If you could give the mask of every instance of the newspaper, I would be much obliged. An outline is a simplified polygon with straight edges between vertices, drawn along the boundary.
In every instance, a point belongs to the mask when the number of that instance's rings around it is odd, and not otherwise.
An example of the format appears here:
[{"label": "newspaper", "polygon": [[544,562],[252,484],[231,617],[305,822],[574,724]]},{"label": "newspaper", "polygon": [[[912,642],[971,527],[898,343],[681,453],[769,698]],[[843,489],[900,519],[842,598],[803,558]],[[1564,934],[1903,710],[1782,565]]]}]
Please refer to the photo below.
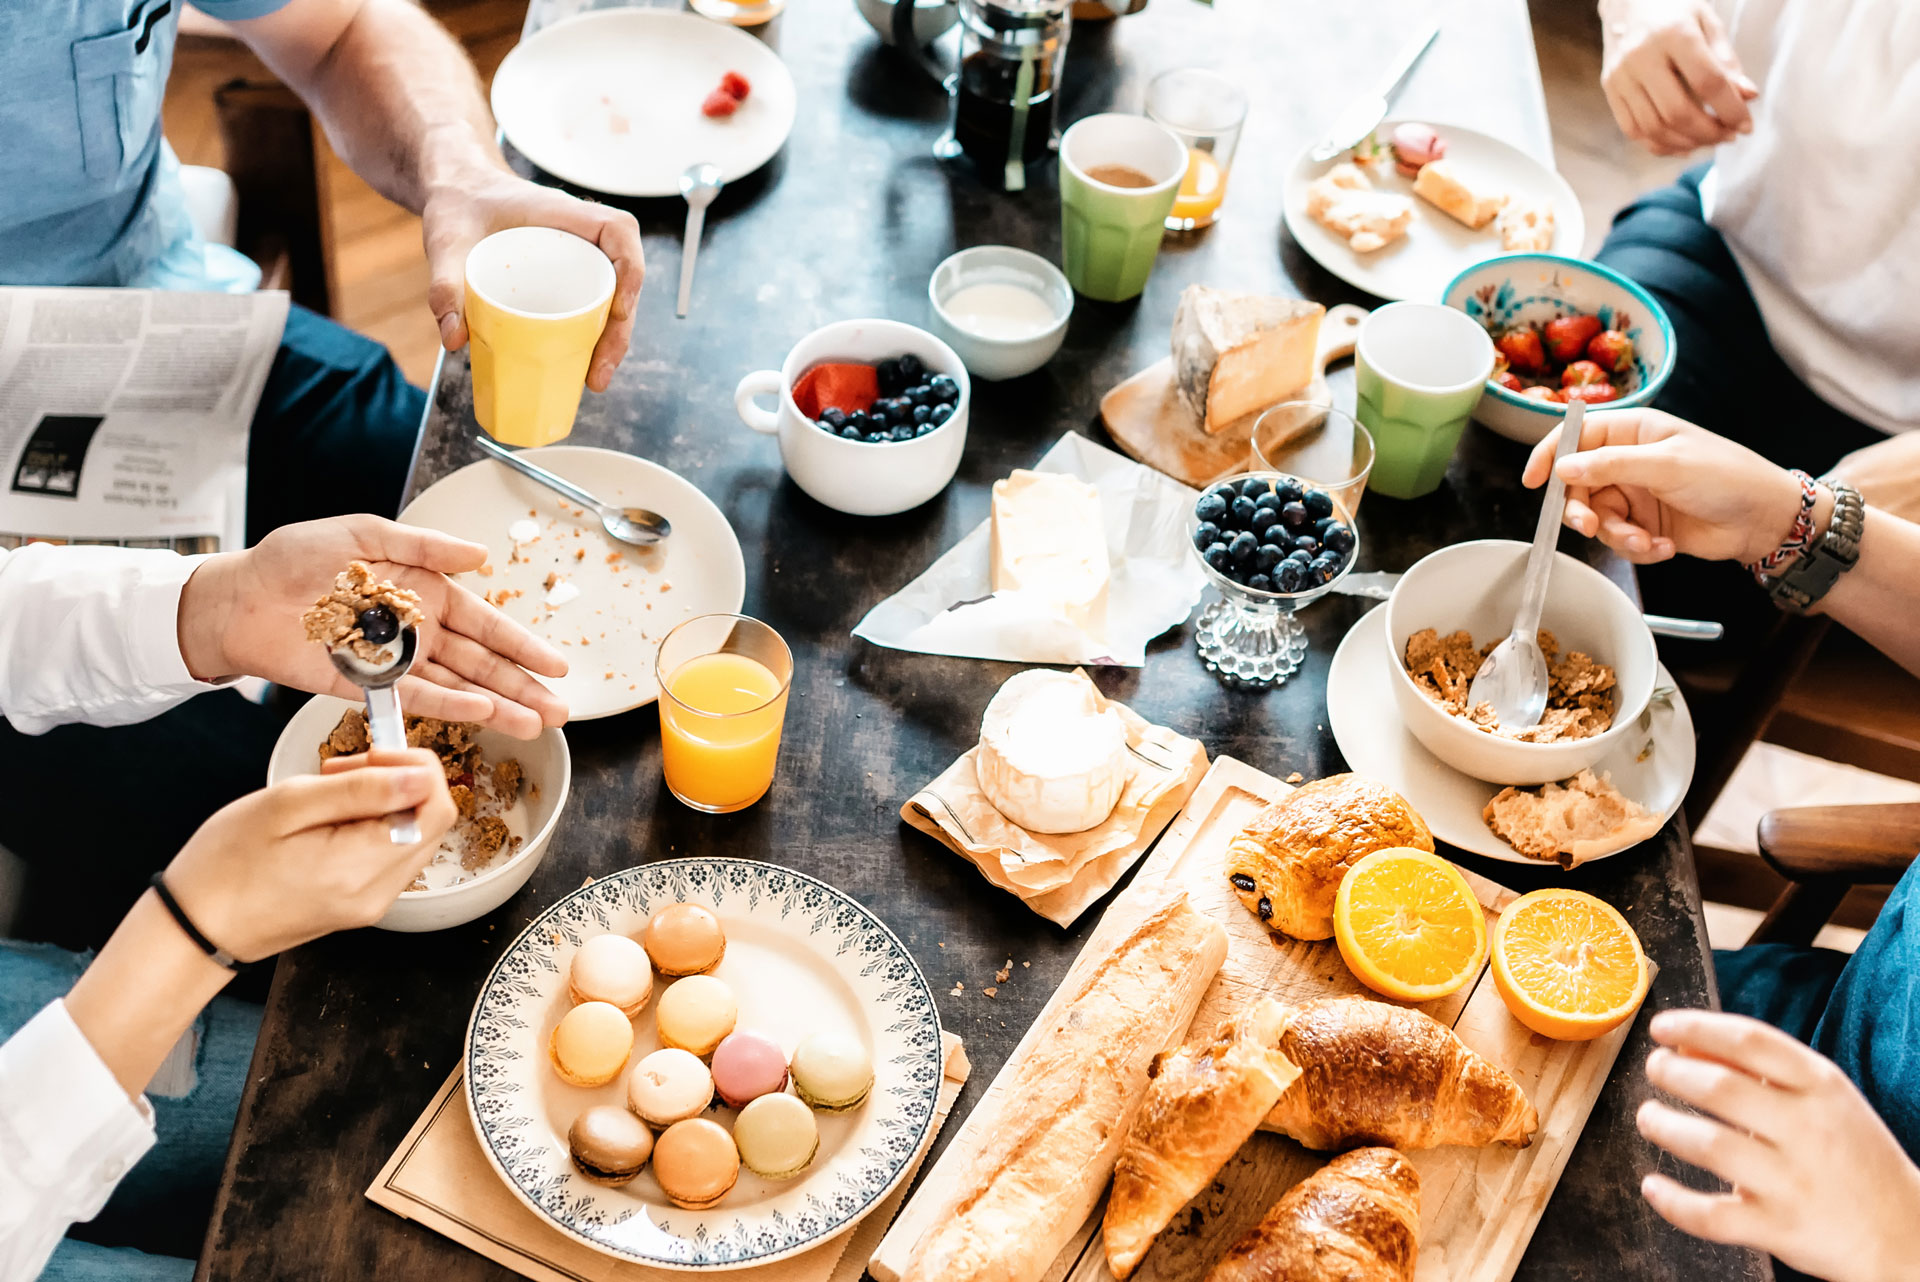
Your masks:
[{"label": "newspaper", "polygon": [[0,288],[0,548],[38,541],[165,548],[191,554],[243,547],[249,430],[289,312],[286,293],[226,294],[114,289]]}]

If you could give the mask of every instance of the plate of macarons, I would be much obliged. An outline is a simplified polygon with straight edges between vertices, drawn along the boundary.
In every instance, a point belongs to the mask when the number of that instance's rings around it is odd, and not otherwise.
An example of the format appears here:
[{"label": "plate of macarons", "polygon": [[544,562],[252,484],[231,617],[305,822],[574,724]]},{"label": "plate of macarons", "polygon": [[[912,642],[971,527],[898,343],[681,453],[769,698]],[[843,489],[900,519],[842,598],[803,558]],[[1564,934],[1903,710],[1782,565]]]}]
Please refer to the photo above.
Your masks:
[{"label": "plate of macarons", "polygon": [[465,1087],[482,1152],[511,1189],[553,1227],[611,1256],[657,1267],[693,1270],[736,1268],[784,1259],[824,1242],[856,1224],[903,1179],[934,1122],[942,1071],[941,1034],[932,990],[902,942],[862,904],[816,878],[772,864],[727,858],[656,862],[591,880],[543,912],[505,951],[482,986],[466,1036]]}]

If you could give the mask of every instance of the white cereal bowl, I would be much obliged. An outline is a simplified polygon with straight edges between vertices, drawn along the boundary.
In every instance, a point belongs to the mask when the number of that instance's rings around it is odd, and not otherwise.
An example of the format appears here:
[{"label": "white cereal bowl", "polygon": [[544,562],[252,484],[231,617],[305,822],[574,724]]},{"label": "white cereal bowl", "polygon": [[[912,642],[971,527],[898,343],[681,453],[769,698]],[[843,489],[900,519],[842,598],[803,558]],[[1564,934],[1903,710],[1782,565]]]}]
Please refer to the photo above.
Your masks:
[{"label": "white cereal bowl", "polygon": [[[1607,328],[1624,330],[1635,344],[1635,368],[1625,379],[1618,399],[1589,407],[1600,411],[1649,405],[1673,373],[1677,339],[1665,311],[1640,285],[1595,262],[1543,253],[1518,253],[1491,258],[1462,272],[1449,283],[1440,301],[1465,313],[1495,335],[1517,325],[1536,324],[1573,313],[1597,316]],[[1526,398],[1490,380],[1473,416],[1495,433],[1524,444],[1536,444],[1564,419],[1566,405]]]},{"label": "white cereal bowl", "polygon": [[[510,822],[523,842],[507,859],[470,881],[435,889],[403,892],[376,925],[385,930],[408,933],[436,931],[471,922],[498,907],[521,888],[541,862],[571,789],[571,754],[562,730],[548,727],[532,741],[523,741],[494,730],[481,730],[475,739],[489,762],[514,757],[522,762],[525,780],[540,787],[537,799],[525,789],[516,808],[525,814],[524,828]],[[290,720],[277,740],[268,765],[268,786],[293,777],[320,773],[319,747],[345,712],[359,704],[320,694],[309,700]]]},{"label": "white cereal bowl", "polygon": [[[913,36],[922,46],[930,44],[954,25],[958,18],[958,6],[951,0],[911,0],[913,7]],[[856,5],[862,15],[884,43],[890,46],[895,44],[892,25],[895,5],[887,0],[856,0]]]},{"label": "white cereal bowl", "polygon": [[1528,786],[1566,779],[1606,758],[1634,728],[1649,704],[1657,673],[1656,646],[1637,605],[1597,569],[1557,552],[1540,626],[1554,632],[1563,650],[1579,650],[1616,669],[1616,709],[1610,729],[1588,738],[1555,743],[1526,743],[1483,731],[1465,719],[1451,715],[1422,691],[1404,666],[1405,645],[1412,634],[1430,626],[1443,635],[1466,629],[1480,646],[1508,635],[1517,611],[1528,544],[1509,540],[1482,540],[1456,544],[1431,553],[1406,571],[1385,605],[1394,698],[1407,729],[1437,758],[1471,777],[1495,784]]},{"label": "white cereal bowl", "polygon": [[[1028,251],[1008,246],[990,245],[961,250],[943,261],[932,274],[928,290],[933,331],[956,351],[974,376],[991,382],[1018,377],[1042,367],[1057,353],[1064,340],[1073,305],[1073,290],[1064,275],[1049,261]],[[969,331],[946,310],[946,302],[962,289],[982,283],[1009,284],[1025,288],[1048,304],[1055,317],[1051,327],[1033,336],[1012,339],[992,337]]]}]

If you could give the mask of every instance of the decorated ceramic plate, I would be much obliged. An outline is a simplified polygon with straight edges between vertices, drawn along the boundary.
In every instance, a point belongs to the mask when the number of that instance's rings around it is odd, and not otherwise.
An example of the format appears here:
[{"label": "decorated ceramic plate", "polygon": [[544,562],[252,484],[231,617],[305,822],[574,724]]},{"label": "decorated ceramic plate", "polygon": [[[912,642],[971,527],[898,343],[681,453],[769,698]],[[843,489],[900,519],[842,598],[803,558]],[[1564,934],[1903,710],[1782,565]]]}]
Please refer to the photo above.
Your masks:
[{"label": "decorated ceramic plate", "polygon": [[[1388,300],[1438,300],[1447,283],[1468,267],[1506,252],[1494,223],[1474,231],[1412,193],[1412,183],[1385,165],[1373,177],[1376,188],[1405,195],[1413,201],[1414,217],[1405,235],[1382,249],[1362,254],[1306,214],[1307,186],[1347,156],[1318,164],[1304,151],[1286,178],[1283,198],[1285,223],[1294,240],[1325,269],[1354,286]],[[1579,258],[1585,239],[1584,212],[1573,190],[1557,172],[1507,142],[1461,126],[1431,122],[1448,145],[1447,158],[1512,195],[1551,204],[1556,226],[1551,252]],[[1375,134],[1384,140],[1402,120],[1384,121]]]},{"label": "decorated ceramic plate", "polygon": [[[483,984],[468,1030],[465,1088],[482,1150],[511,1189],[553,1227],[613,1257],[668,1269],[720,1269],[767,1263],[805,1251],[856,1224],[901,1181],[933,1122],[942,1075],[941,1034],[932,990],[902,942],[862,904],[814,877],[774,865],[744,860],[688,859],[647,864],[593,880],[543,912],[508,948]],[[574,952],[585,940],[608,931],[638,936],[655,911],[681,901],[713,909],[726,931],[728,948],[714,973],[734,990],[740,1009],[738,1026],[765,1032],[790,1052],[803,1035],[824,1030],[857,1037],[870,1049],[877,1078],[865,1103],[843,1114],[818,1113],[820,1152],[801,1177],[769,1181],[742,1167],[736,1187],[712,1209],[694,1212],[671,1206],[648,1169],[626,1186],[606,1187],[580,1177],[569,1159],[566,1134],[575,1116],[594,1104],[625,1104],[626,1070],[607,1086],[585,1090],[560,1081],[546,1050],[554,1026],[569,1007],[568,974]],[[659,1046],[652,1013],[666,979],[657,977],[653,997],[635,1021],[636,1039],[629,1066]],[[715,1106],[706,1115],[731,1128],[735,1110]]]},{"label": "decorated ceramic plate", "polygon": [[[1329,727],[1350,769],[1389,784],[1419,812],[1437,839],[1463,850],[1508,862],[1539,865],[1544,862],[1521,853],[1491,831],[1482,818],[1483,808],[1501,788],[1456,771],[1429,752],[1405,727],[1391,689],[1387,664],[1393,661],[1386,637],[1385,606],[1374,608],[1349,630],[1331,662],[1327,688]],[[1628,736],[1622,747],[1593,767],[1596,773],[1606,773],[1623,794],[1667,821],[1683,802],[1695,767],[1695,738],[1690,713],[1664,665],[1657,670],[1654,699],[1643,719],[1644,735]],[[1624,845],[1603,858],[1632,848]]]}]

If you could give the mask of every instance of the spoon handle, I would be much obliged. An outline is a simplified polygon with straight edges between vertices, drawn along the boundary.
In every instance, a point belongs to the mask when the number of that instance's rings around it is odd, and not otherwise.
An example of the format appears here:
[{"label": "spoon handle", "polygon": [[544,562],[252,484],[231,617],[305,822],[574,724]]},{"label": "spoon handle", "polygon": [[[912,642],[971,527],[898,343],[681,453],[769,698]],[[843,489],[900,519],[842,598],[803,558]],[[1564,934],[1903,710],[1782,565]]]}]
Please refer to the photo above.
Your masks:
[{"label": "spoon handle", "polygon": [[[396,688],[392,685],[366,687],[364,691],[367,707],[369,733],[373,746],[384,750],[401,751],[407,748],[406,731]],[[421,839],[414,813],[410,810],[390,816],[390,841],[396,845],[412,845]]]},{"label": "spoon handle", "polygon": [[686,317],[689,311],[692,285],[704,224],[705,206],[690,201],[683,239],[683,248],[675,315],[680,318]]},{"label": "spoon handle", "polygon": [[1537,635],[1566,500],[1566,486],[1558,471],[1558,463],[1578,449],[1584,420],[1585,402],[1575,401],[1569,404],[1554,457],[1553,470],[1547,481],[1533,543],[1528,556],[1522,595],[1514,626],[1514,635],[1532,638]]},{"label": "spoon handle", "polygon": [[520,473],[596,512],[604,511],[606,505],[591,493],[520,457],[517,452],[502,446],[483,434],[476,434],[474,439],[483,450]]}]

